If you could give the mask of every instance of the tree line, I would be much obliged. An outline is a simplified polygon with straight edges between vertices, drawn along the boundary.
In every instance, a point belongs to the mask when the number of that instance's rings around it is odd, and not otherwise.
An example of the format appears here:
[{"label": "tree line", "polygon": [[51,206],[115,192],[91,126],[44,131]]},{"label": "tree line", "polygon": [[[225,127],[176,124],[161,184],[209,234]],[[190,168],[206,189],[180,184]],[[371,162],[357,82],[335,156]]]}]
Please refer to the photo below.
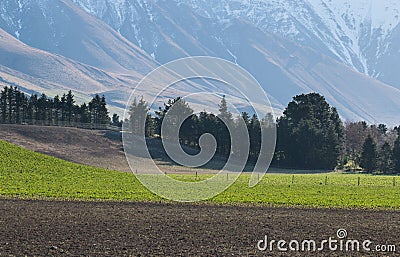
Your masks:
[{"label": "tree line", "polygon": [[376,125],[369,125],[365,122],[348,122],[346,125],[346,137],[347,169],[351,169],[355,170],[360,167],[370,173],[379,172],[386,174],[400,173],[400,127],[395,127],[392,129],[388,129],[386,125],[382,124]]},{"label": "tree line", "polygon": [[[156,111],[154,116],[149,114],[149,107],[146,101],[142,98],[139,100],[135,99],[129,110],[130,118],[124,122],[126,127],[135,134],[145,135],[147,137],[161,137],[162,123],[167,119],[169,124],[181,124],[181,126],[176,128],[179,132],[179,140],[181,144],[195,148],[199,148],[199,140],[201,136],[207,133],[212,134],[216,138],[217,144],[216,152],[219,157],[224,158],[228,157],[231,152],[235,150],[230,148],[232,147],[229,127],[234,129],[238,127],[238,122],[228,110],[226,99],[223,97],[219,106],[219,114],[214,114],[203,111],[198,114],[194,114],[194,110],[182,98],[178,97],[179,98],[171,99]],[[269,115],[260,121],[256,115],[251,116],[244,112],[242,116],[250,136],[250,146],[249,161],[253,161],[257,159],[260,148],[260,141],[257,141],[258,136],[261,136],[261,126],[268,127],[273,123],[273,116]],[[167,115],[167,113],[172,111],[173,107],[173,115]],[[239,151],[237,148],[235,152],[237,155]]]},{"label": "tree line", "polygon": [[[285,109],[282,116],[275,121],[271,113],[260,120],[257,116],[243,112],[241,117],[244,121],[248,131],[250,142],[249,164],[256,161],[260,153],[261,141],[261,131],[275,122],[277,129],[277,143],[272,166],[286,168],[320,170],[356,170],[363,169],[369,172],[400,173],[400,126],[390,130],[384,125],[369,125],[365,122],[349,122],[343,123],[336,109],[328,104],[324,97],[316,93],[296,95]],[[213,134],[217,141],[217,154],[226,158],[236,150],[231,148],[230,135],[226,123],[231,123],[233,127],[238,126],[238,117],[234,117],[228,110],[225,96],[221,101],[218,114],[203,112],[195,115],[192,108],[180,97],[170,100],[157,110],[154,115],[150,115],[148,103],[142,98],[134,101],[129,110],[130,117],[125,121],[128,129],[134,133],[144,134],[148,137],[160,137],[162,124],[171,108],[177,113],[187,118],[182,122],[176,117],[170,122],[183,123],[179,130],[179,140],[181,144],[197,148],[199,148],[199,137],[205,133]]]},{"label": "tree line", "polygon": [[101,125],[110,124],[110,119],[105,97],[96,94],[88,104],[84,103],[80,105],[76,104],[72,91],[62,95],[51,98],[44,94],[39,95],[33,94],[28,97],[16,87],[4,87],[0,92],[0,123],[15,124],[34,124],[43,125],[72,126],[79,123],[84,124]]},{"label": "tree line", "polygon": [[[336,109],[328,104],[324,97],[316,93],[296,95],[285,109],[282,116],[275,120],[272,114],[268,114],[260,120],[256,115],[243,112],[240,117],[235,117],[229,112],[225,96],[220,102],[218,114],[209,113],[205,111],[195,114],[193,109],[181,98],[170,99],[152,115],[147,102],[142,98],[133,102],[129,109],[129,119],[125,120],[125,127],[135,134],[143,134],[147,137],[161,137],[162,125],[166,118],[169,124],[182,124],[177,128],[180,144],[199,149],[199,138],[206,133],[213,134],[217,142],[217,155],[226,159],[231,153],[237,153],[239,149],[232,149],[232,145],[230,133],[235,133],[235,128],[239,128],[240,120],[244,121],[249,136],[250,144],[248,163],[254,163],[260,155],[262,130],[268,132],[272,125],[277,126],[277,143],[272,165],[283,168],[322,170],[331,170],[336,169],[357,171],[361,169],[371,173],[376,172],[387,174],[400,173],[400,126],[390,129],[385,124],[369,125],[365,122],[342,122]],[[122,122],[116,114],[110,119],[105,97],[96,94],[88,104],[84,103],[80,105],[76,104],[74,96],[71,91],[65,94],[51,98],[43,94],[33,94],[28,97],[16,87],[4,87],[0,92],[0,123],[49,125],[64,126],[75,126],[79,124],[88,124],[93,128],[110,124],[122,127]],[[172,112],[176,115],[166,115]],[[233,128],[230,132],[228,127]]]}]

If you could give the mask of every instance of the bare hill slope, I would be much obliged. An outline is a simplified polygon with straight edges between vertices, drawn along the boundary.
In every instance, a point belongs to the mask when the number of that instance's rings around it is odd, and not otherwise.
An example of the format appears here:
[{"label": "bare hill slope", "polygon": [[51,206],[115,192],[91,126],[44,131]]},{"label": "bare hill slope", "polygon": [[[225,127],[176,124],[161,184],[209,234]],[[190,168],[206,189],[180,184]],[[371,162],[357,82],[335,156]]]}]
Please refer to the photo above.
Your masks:
[{"label": "bare hill slope", "polygon": [[130,170],[125,157],[122,147],[122,143],[118,138],[118,134],[107,131],[88,130],[75,128],[57,127],[23,126],[19,125],[0,125],[0,139],[12,143],[21,147],[65,160],[82,164],[87,165],[128,172]]},{"label": "bare hill slope", "polygon": [[[120,133],[111,131],[82,129],[76,128],[44,126],[20,125],[12,125],[0,124],[0,139],[24,148],[68,161],[86,165],[124,172],[132,172],[126,159]],[[194,174],[195,172],[208,174],[218,172],[218,170],[213,170],[214,165],[203,169],[192,169],[177,165],[170,160],[162,149],[161,143],[156,139],[148,141],[148,146],[154,160],[161,169],[169,174],[178,174],[189,173]],[[150,166],[154,161],[136,156],[129,156],[136,162],[149,162]],[[194,149],[186,149],[190,152]],[[146,170],[140,172],[149,172]]]}]

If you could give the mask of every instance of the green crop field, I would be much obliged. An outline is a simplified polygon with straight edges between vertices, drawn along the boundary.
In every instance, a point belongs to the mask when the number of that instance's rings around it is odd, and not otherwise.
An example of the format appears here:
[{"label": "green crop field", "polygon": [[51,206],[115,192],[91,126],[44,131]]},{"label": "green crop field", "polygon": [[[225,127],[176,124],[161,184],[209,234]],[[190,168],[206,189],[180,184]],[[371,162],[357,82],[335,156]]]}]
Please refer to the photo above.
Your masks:
[{"label": "green crop field", "polygon": [[[84,166],[68,162],[23,149],[0,140],[0,195],[4,197],[35,198],[48,198],[72,200],[155,201],[162,201],[160,197],[154,195],[142,186],[132,173],[125,173]],[[259,184],[253,188],[248,187],[249,174],[242,175],[232,187],[216,197],[207,201],[207,203],[226,204],[248,204],[271,205],[327,207],[352,208],[373,208],[400,209],[400,177],[330,173],[326,174],[296,175],[267,174]],[[191,175],[172,175],[178,179],[188,181],[196,181],[195,174]],[[197,179],[205,179],[207,176],[199,176]]]}]

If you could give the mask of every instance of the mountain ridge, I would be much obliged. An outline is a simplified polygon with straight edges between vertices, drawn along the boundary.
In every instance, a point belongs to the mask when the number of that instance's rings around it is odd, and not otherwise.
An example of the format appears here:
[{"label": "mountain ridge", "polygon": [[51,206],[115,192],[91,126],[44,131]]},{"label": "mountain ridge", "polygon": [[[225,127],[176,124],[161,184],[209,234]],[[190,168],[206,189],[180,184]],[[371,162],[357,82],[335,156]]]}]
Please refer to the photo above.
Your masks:
[{"label": "mountain ridge", "polygon": [[[209,54],[235,62],[247,69],[258,79],[268,93],[279,100],[281,106],[285,106],[292,96],[299,93],[312,91],[325,92],[330,103],[338,105],[342,115],[348,119],[365,119],[370,122],[376,122],[382,114],[377,113],[371,105],[367,108],[353,107],[355,98],[361,102],[365,101],[357,96],[357,91],[363,91],[362,84],[368,84],[364,87],[380,96],[379,90],[373,90],[374,87],[380,88],[384,91],[393,91],[388,94],[398,96],[398,89],[392,88],[388,89],[384,84],[366,76],[348,71],[333,54],[323,50],[321,56],[318,47],[315,51],[312,45],[297,45],[297,40],[287,39],[282,35],[271,34],[261,26],[255,26],[253,22],[240,16],[222,17],[215,19],[199,14],[198,10],[193,13],[193,3],[206,2],[206,6],[218,8],[226,3],[250,2],[254,3],[259,1],[209,1],[195,0],[191,1],[175,0],[176,5],[166,1],[143,1],[139,0],[130,2],[119,1],[115,4],[106,0],[98,2],[91,0],[73,0],[92,14],[106,22],[112,27],[134,43],[141,43],[143,48],[162,64],[174,58],[184,57],[186,53],[174,54],[170,58],[164,54],[173,52],[159,43],[155,45],[144,45],[144,42],[160,42],[157,32],[161,26],[168,32],[170,28],[163,20],[174,20],[180,26],[178,30],[171,29],[177,43],[180,47],[189,45],[191,40],[177,34],[182,30],[191,32],[190,36],[196,38],[203,47],[207,47],[209,51],[203,54]],[[315,76],[320,72],[316,71],[313,76],[308,72],[309,63],[317,63],[322,60],[328,62],[328,66],[346,73],[350,77],[342,79],[335,77],[318,81]],[[302,53],[303,74],[298,72],[294,74],[286,70],[288,65],[298,62],[298,52]],[[149,27],[145,26],[151,33],[138,33],[144,29],[139,25],[146,22],[146,18],[148,23],[153,24]],[[263,41],[264,45],[256,49],[250,45],[257,44],[250,41]],[[377,109],[384,109],[384,103],[374,100]],[[335,87],[340,89],[343,93],[335,93],[335,97],[329,93]],[[396,101],[389,97],[388,102],[397,108],[400,108]],[[164,17],[165,13],[157,12],[158,8],[169,12],[169,18]],[[346,84],[356,84],[356,90],[349,90]],[[273,74],[280,79],[266,78],[265,74]],[[198,55],[196,48],[191,53],[189,48],[189,55]],[[394,117],[390,123],[398,122]],[[203,30],[207,30],[207,35],[202,34]],[[312,6],[306,5],[310,10],[312,10]],[[238,24],[245,24],[242,26],[234,27]],[[333,85],[332,81],[336,81],[337,85]],[[352,94],[345,97],[346,92]],[[139,3],[148,3],[143,6]],[[271,45],[268,41],[276,43]],[[285,45],[282,49],[279,45]],[[398,114],[392,114],[395,118]],[[376,86],[368,86],[372,84]]]},{"label": "mountain ridge", "polygon": [[322,0],[279,1],[271,0],[261,0],[257,1],[233,0],[212,1],[200,0],[176,0],[175,1],[192,6],[197,12],[207,17],[212,17],[221,20],[228,20],[234,17],[248,20],[253,24],[269,32],[276,33],[293,40],[300,44],[313,46],[313,48],[321,50],[324,54],[336,58],[350,67],[400,89],[400,77],[392,71],[393,60],[398,60],[400,48],[391,37],[400,38],[400,2],[392,0],[375,1],[371,0],[342,0],[338,1]]},{"label": "mountain ridge", "polygon": [[[273,101],[275,106],[282,110],[295,94],[317,92],[324,94],[331,104],[337,106],[343,118],[351,120],[365,120],[372,123],[380,122],[395,125],[399,122],[400,98],[400,90],[359,72],[344,62],[329,50],[328,46],[320,45],[317,37],[299,22],[295,24],[310,38],[303,44],[292,38],[280,34],[272,33],[273,27],[284,27],[281,23],[271,24],[272,28],[267,29],[251,20],[251,16],[241,17],[242,13],[224,18],[222,14],[218,19],[208,17],[193,5],[205,2],[201,0],[148,1],[140,0],[133,1],[55,0],[14,0],[0,3],[0,26],[8,32],[13,32],[17,23],[23,24],[32,19],[26,9],[40,10],[40,15],[35,14],[36,24],[46,23],[42,26],[32,26],[27,29],[22,26],[14,36],[29,46],[33,46],[56,56],[65,57],[96,77],[96,73],[103,74],[104,81],[98,80],[101,86],[89,88],[86,93],[103,93],[110,98],[112,104],[122,108],[133,88],[140,79],[160,63],[166,63],[175,59],[190,56],[212,56],[229,60],[245,68],[259,81]],[[234,0],[217,2],[212,0],[207,3],[207,7],[219,8],[223,4],[229,2],[230,11],[234,13],[232,5],[239,3],[235,8],[239,10],[243,9],[242,3],[251,4],[257,7],[247,11],[256,13],[265,10],[265,2],[276,4],[280,1],[243,1]],[[85,42],[96,47],[83,49],[82,55],[74,56],[67,49],[56,44],[54,38],[58,40]],[[65,30],[60,24],[83,30],[79,33],[70,33],[73,29]],[[286,14],[281,4],[282,10],[271,15],[271,20]],[[310,13],[314,10],[308,1],[300,1]],[[14,68],[9,62],[3,59],[0,63],[3,67]],[[79,17],[78,24],[65,22],[73,17]],[[104,64],[103,53],[108,51],[106,60],[113,60],[108,64]],[[32,40],[41,33],[44,35],[38,41]],[[39,74],[28,74],[30,80]],[[94,63],[90,56],[101,61]],[[4,68],[4,74],[13,72]],[[181,87],[181,94],[188,93]],[[211,11],[201,7],[208,12],[211,17]],[[128,58],[129,62],[123,62],[124,58]],[[11,8],[16,11],[5,12]],[[145,96],[147,92],[138,92]],[[54,30],[55,34],[47,33]],[[5,42],[3,48],[8,48]],[[260,3],[259,7],[253,3]],[[43,33],[42,27],[46,28]]]}]

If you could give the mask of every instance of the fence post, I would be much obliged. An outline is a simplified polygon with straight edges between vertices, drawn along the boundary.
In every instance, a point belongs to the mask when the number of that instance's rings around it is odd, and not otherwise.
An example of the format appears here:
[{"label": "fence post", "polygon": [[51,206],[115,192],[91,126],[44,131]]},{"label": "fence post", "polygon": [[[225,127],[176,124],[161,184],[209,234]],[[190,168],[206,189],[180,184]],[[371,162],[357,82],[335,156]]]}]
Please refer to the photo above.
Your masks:
[{"label": "fence post", "polygon": [[358,178],[358,186],[360,186],[361,182],[361,178],[359,176]]},{"label": "fence post", "polygon": [[395,188],[396,184],[396,177],[394,177],[393,180],[393,185]]},{"label": "fence post", "polygon": [[294,182],[295,176],[293,174],[292,179],[292,184],[294,184]]},{"label": "fence post", "polygon": [[328,185],[328,176],[326,176],[325,181],[325,185]]}]

